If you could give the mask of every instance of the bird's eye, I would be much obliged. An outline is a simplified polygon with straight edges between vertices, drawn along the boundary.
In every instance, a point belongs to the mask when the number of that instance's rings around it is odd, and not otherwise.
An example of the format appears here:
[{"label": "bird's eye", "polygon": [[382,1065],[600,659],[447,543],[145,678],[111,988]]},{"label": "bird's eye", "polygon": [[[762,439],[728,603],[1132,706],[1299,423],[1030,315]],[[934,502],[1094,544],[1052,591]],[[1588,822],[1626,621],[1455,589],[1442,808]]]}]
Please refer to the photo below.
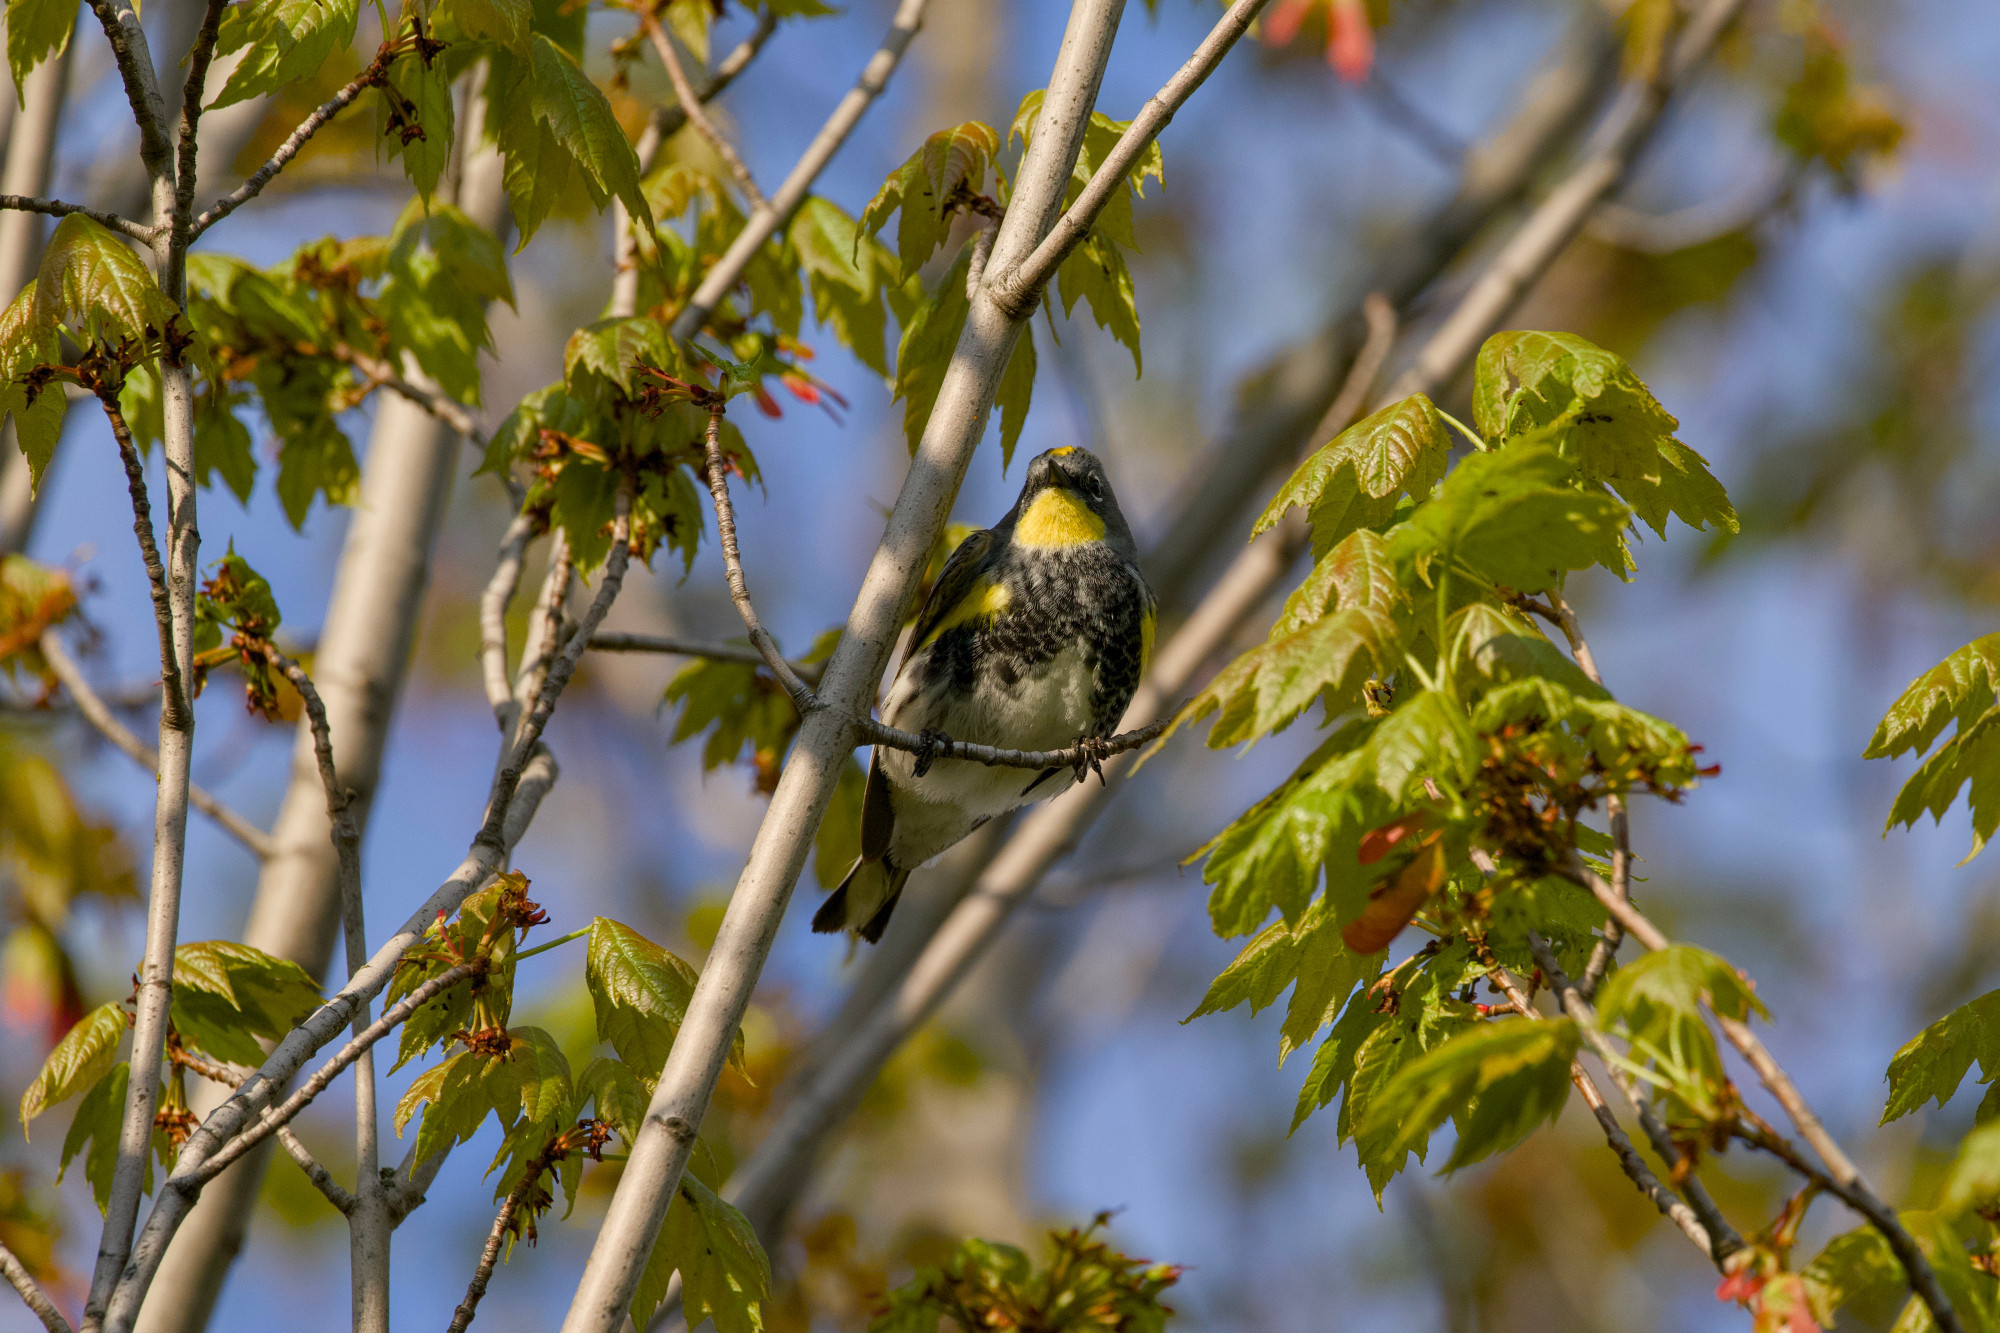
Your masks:
[{"label": "bird's eye", "polygon": [[1105,498],[1105,485],[1102,478],[1093,474],[1087,478],[1086,483],[1087,492],[1093,499],[1101,501]]}]

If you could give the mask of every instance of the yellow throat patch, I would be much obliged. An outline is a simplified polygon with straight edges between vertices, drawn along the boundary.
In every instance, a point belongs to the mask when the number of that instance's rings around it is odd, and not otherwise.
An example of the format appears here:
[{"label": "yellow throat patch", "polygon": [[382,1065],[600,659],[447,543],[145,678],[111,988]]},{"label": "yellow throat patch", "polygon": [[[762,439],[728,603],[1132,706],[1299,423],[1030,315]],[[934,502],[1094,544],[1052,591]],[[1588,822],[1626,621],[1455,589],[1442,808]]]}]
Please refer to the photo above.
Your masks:
[{"label": "yellow throat patch", "polygon": [[1016,545],[1035,548],[1060,548],[1102,540],[1106,531],[1105,522],[1089,509],[1073,491],[1059,487],[1050,487],[1039,492],[1017,522],[1013,540]]}]

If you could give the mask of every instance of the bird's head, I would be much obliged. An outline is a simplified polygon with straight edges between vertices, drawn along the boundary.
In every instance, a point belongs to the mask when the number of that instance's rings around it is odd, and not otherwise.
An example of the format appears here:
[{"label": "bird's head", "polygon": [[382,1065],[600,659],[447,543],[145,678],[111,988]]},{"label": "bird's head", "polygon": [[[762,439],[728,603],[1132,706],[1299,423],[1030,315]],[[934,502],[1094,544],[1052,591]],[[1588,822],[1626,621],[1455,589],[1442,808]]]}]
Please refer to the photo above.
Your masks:
[{"label": "bird's head", "polygon": [[1018,545],[1043,548],[1058,548],[1102,540],[1129,558],[1136,558],[1136,548],[1101,461],[1092,453],[1074,445],[1049,450],[1035,457],[1028,466],[1021,495],[1010,517],[1014,524],[1013,541]]}]

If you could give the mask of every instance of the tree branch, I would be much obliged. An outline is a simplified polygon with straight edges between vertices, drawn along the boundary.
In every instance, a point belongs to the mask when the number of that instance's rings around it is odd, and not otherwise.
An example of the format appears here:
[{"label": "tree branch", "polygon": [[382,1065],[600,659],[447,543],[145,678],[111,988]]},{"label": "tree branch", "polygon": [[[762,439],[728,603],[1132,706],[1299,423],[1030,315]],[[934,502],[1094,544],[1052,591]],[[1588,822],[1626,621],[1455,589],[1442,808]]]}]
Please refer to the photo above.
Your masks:
[{"label": "tree branch", "polygon": [[[612,203],[615,269],[613,294],[606,313],[616,319],[636,314],[639,275],[637,238],[622,202],[614,199]],[[759,15],[755,29],[713,70],[697,99],[705,104],[721,94],[759,53],[778,25],[775,12],[767,9]],[[641,177],[650,171],[661,145],[687,122],[678,104],[655,107],[635,149]]]},{"label": "tree branch", "polygon": [[1044,236],[1025,262],[988,278],[996,300],[1008,314],[1025,318],[1064,259],[1086,238],[1096,218],[1116,192],[1125,189],[1127,173],[1248,28],[1268,0],[1235,0],[1198,48],[1161,90],[1148,99],[1075,200]]},{"label": "tree branch", "polygon": [[0,193],[0,209],[37,213],[54,217],[81,214],[110,229],[118,231],[143,243],[150,243],[155,237],[155,229],[118,214],[57,200]]},{"label": "tree branch", "polygon": [[[1570,1072],[1572,1083],[1597,1121],[1619,1163],[1636,1187],[1708,1258],[1718,1263],[1714,1242],[1693,1209],[1655,1176],[1618,1122],[1591,1076],[1579,1061],[1572,1061]],[[1535,1022],[1543,1018],[1516,981],[1479,942],[1477,956],[1490,967],[1489,976],[1507,998],[1513,1011]]]},{"label": "tree branch", "polygon": [[158,86],[154,64],[139,16],[129,0],[88,0],[89,7],[98,19],[110,45],[140,138],[140,154],[152,181],[155,212],[154,236],[170,224],[174,194],[174,150],[168,136],[169,113]]},{"label": "tree branch", "polygon": [[464,1333],[474,1319],[477,1308],[485,1294],[507,1233],[517,1212],[528,1202],[542,1175],[553,1161],[565,1153],[561,1146],[563,1139],[559,1136],[533,1159],[502,1202],[483,1248],[465,1298],[455,1310],[446,1333]]},{"label": "tree branch", "polygon": [[482,677],[487,697],[504,734],[512,729],[513,690],[508,678],[506,611],[519,586],[527,546],[535,535],[536,520],[525,514],[517,513],[503,535],[494,572],[483,590],[480,603]]},{"label": "tree branch", "polygon": [[[1144,566],[1163,607],[1183,604],[1214,555],[1222,533],[1237,531],[1239,516],[1273,472],[1290,473],[1301,451],[1323,438],[1330,405],[1346,383],[1355,357],[1367,339],[1367,323],[1359,302],[1339,292],[1336,318],[1243,378],[1237,397],[1241,404],[1230,426],[1208,445],[1176,486],[1167,530],[1174,539],[1155,544]],[[1529,83],[1514,114],[1469,152],[1454,195],[1427,216],[1414,219],[1400,231],[1406,238],[1377,261],[1370,285],[1406,320],[1444,272],[1461,260],[1500,215],[1523,197],[1615,83],[1622,47],[1599,8],[1580,9],[1556,59]]]},{"label": "tree branch", "polygon": [[109,420],[125,472],[134,518],[134,530],[147,574],[162,662],[162,726],[178,731],[192,730],[193,718],[174,643],[172,606],[167,573],[158,550],[146,481],[140,456],[119,404],[117,389],[94,375],[88,386],[101,404]]},{"label": "tree branch", "polygon": [[[344,1071],[432,998],[477,971],[472,963],[454,967],[423,983],[355,1036],[280,1105],[260,1108],[258,1121],[234,1136],[191,1168],[179,1167],[166,1184],[178,1193],[203,1185],[269,1135],[288,1124]],[[262,1091],[253,1085],[269,1082],[262,1068],[239,1088],[239,1097],[249,1101]]]},{"label": "tree branch", "polygon": [[[287,1153],[304,1171],[308,1179],[339,1212],[350,1216],[354,1205],[354,1196],[341,1186],[288,1126],[278,1126],[274,1135]],[[234,1089],[241,1086],[244,1077],[232,1068],[200,1057],[175,1044],[170,1044],[167,1053],[172,1062],[219,1086]]]},{"label": "tree branch", "polygon": [[49,1333],[72,1333],[71,1326],[44,1290],[14,1253],[4,1243],[0,1243],[0,1272],[14,1288]]},{"label": "tree branch", "polygon": [[[564,1322],[563,1333],[612,1333],[626,1317],[632,1293],[692,1149],[693,1141],[808,851],[854,741],[855,717],[867,709],[908,605],[990,414],[995,391],[1022,327],[983,294],[970,307],[915,457],[822,682],[826,708],[807,713],[729,904]],[[1018,264],[1040,239],[1062,204],[1123,6],[1121,0],[1076,0],[1048,88],[1038,129],[1017,174],[1015,192],[994,247],[995,262]],[[742,264],[789,210],[892,70],[923,12],[923,0],[903,0],[891,36],[765,213],[756,216],[675,323],[674,333],[684,337],[700,327],[710,303],[733,284]]]},{"label": "tree branch", "polygon": [[[111,1300],[105,1327],[115,1333],[129,1331],[174,1234],[209,1181],[268,1135],[267,1120],[245,1129],[252,1116],[259,1116],[313,1053],[332,1041],[349,1022],[356,1005],[371,999],[389,983],[403,954],[420,940],[440,912],[448,915],[498,871],[557,775],[553,759],[539,743],[539,734],[574,669],[584,642],[614,598],[626,564],[626,526],[621,517],[602,587],[580,634],[574,636],[546,682],[528,723],[526,756],[504,765],[496,778],[486,820],[461,865],[374,954],[351,981],[283,1039],[252,1078],[204,1121],[184,1146],[175,1169],[163,1185]],[[367,1043],[352,1042],[279,1110],[279,1124],[287,1120],[361,1052],[414,1011],[415,993],[369,1027]]]},{"label": "tree branch", "polygon": [[494,780],[487,817],[474,842],[502,852],[508,844],[503,833],[509,805],[560,696],[570,680],[591,636],[596,632],[619,593],[629,562],[631,482],[621,483],[615,503],[611,543],[598,591],[574,633],[562,645],[540,686],[532,708],[526,711]]},{"label": "tree branch", "polygon": [[198,132],[206,81],[217,40],[226,0],[207,0],[201,25],[185,59],[188,71],[180,106],[180,126],[175,184],[175,201],[171,225],[173,246],[183,254],[192,238],[193,200],[197,182]]},{"label": "tree branch", "polygon": [[424,410],[477,447],[484,447],[485,441],[469,409],[436,387],[417,384],[399,372],[391,363],[363,352],[344,342],[335,342],[331,348],[311,350],[323,351],[334,359],[352,366],[366,377],[372,387],[388,388]]},{"label": "tree branch", "polygon": [[[1782,1069],[1747,1024],[1716,1014],[1717,1021],[1730,1043],[1740,1052],[1828,1168],[1836,1193],[1849,1202],[1879,1230],[1903,1265],[1912,1291],[1925,1303],[1942,1333],[1959,1333],[1963,1327],[1921,1249],[1893,1211],[1872,1190]],[[1577,861],[1557,872],[1590,890],[1632,937],[1650,951],[1669,947],[1670,939],[1626,899],[1621,899],[1601,878]]]},{"label": "tree branch", "polygon": [[[391,1218],[379,1167],[379,1121],[373,1049],[364,1049],[355,1061],[356,1188],[349,1216],[353,1326],[357,1333],[387,1333],[389,1322],[389,1273]],[[356,794],[338,779],[326,709],[310,677],[297,662],[267,644],[265,654],[301,695],[311,731],[336,855],[349,982],[366,964],[368,953],[360,869],[360,833],[352,810]],[[356,1005],[351,1027],[357,1040],[369,1027],[369,1002],[364,999]]]},{"label": "tree branch", "polygon": [[530,1177],[518,1183],[503,1201],[496,1215],[463,1301],[455,1309],[446,1333],[463,1333],[474,1319],[478,1305],[484,1296],[506,1235],[527,1188],[531,1188],[535,1181]]},{"label": "tree branch", "polygon": [[[1604,1063],[1606,1071],[1635,1114],[1654,1149],[1665,1162],[1673,1163],[1681,1157],[1668,1131],[1642,1097],[1630,1075],[1618,1064],[1619,1056],[1599,1022],[1595,1011],[1565,974],[1554,953],[1537,933],[1530,932],[1527,940],[1544,977],[1561,1000],[1563,1009]],[[1740,1236],[1725,1219],[1696,1176],[1690,1173],[1682,1189],[1710,1242],[1708,1253],[1717,1265],[1744,1245]]]},{"label": "tree branch", "polygon": [[721,157],[753,212],[769,209],[769,204],[757,186],[750,170],[736,150],[705,112],[703,102],[692,86],[673,41],[650,10],[641,7],[638,12],[640,24],[654,47],[670,79],[683,115]]},{"label": "tree branch", "polygon": [[388,67],[400,50],[400,43],[390,41],[382,44],[373,60],[356,78],[345,85],[301,122],[264,163],[233,191],[217,200],[192,221],[190,235],[192,240],[255,197],[293,160],[315,134],[370,87],[378,86],[386,79]]},{"label": "tree branch", "polygon": [[747,590],[727,481],[728,465],[720,446],[720,429],[724,413],[720,402],[711,405],[704,433],[706,475],[718,523],[719,543],[725,564],[728,589],[754,648],[789,695],[802,716],[822,707],[811,689],[796,673],[770,634],[763,628]]},{"label": "tree branch", "polygon": [[758,250],[784,224],[803,201],[812,184],[887,83],[921,24],[929,0],[901,0],[886,37],[864,68],[854,88],[847,93],[765,207],[752,211],[741,233],[709,271],[686,306],[677,315],[670,329],[674,337],[684,341],[695,337],[722,298],[733,288]]},{"label": "tree branch", "polygon": [[[360,497],[342,543],[313,666],[328,714],[340,780],[362,794],[353,811],[364,832],[412,657],[438,534],[450,512],[450,494],[465,452],[457,435],[398,395],[378,403],[365,453]],[[242,940],[321,975],[329,968],[341,920],[337,861],[308,724],[300,722],[272,835],[280,851],[263,865]],[[161,1217],[151,1235],[174,1240],[136,1294],[145,1297],[141,1333],[198,1333],[209,1321],[232,1259],[242,1252],[270,1144],[203,1189],[200,1204],[186,1219]],[[466,149],[444,180],[445,191],[474,224],[502,238],[506,229],[506,196],[500,162],[479,136],[483,99],[474,80],[461,128]],[[518,837],[556,777],[553,758],[537,753],[508,812],[508,835]],[[222,1103],[221,1088],[200,1089],[197,1110],[204,1118]],[[345,1038],[338,1025],[319,1034],[319,1044]],[[454,879],[444,899],[472,890]],[[216,126],[212,111],[203,120],[204,133]]]},{"label": "tree branch", "polygon": [[[45,633],[38,642],[44,658],[73,700],[77,709],[107,741],[157,777],[159,770],[159,754],[118,721],[106,703],[89,684],[80,667],[55,634]],[[213,820],[261,860],[273,855],[274,844],[270,836],[203,788],[189,784],[189,803]]]},{"label": "tree branch", "polygon": [[[734,644],[672,636],[621,632],[600,632],[592,637],[588,645],[590,650],[619,653],[649,653],[695,657],[757,665],[766,665],[766,657],[755,648]],[[786,660],[790,670],[803,681],[810,684],[821,674],[821,665]]]},{"label": "tree branch", "polygon": [[555,653],[559,650],[564,612],[573,577],[573,568],[566,533],[559,529],[554,532],[542,589],[529,616],[522,656],[513,686],[511,708],[506,726],[510,733],[518,728],[521,711],[539,690]]},{"label": "tree branch", "polygon": [[286,1152],[304,1172],[307,1178],[338,1211],[351,1220],[357,1197],[339,1184],[287,1125],[274,1130],[274,1135]]}]

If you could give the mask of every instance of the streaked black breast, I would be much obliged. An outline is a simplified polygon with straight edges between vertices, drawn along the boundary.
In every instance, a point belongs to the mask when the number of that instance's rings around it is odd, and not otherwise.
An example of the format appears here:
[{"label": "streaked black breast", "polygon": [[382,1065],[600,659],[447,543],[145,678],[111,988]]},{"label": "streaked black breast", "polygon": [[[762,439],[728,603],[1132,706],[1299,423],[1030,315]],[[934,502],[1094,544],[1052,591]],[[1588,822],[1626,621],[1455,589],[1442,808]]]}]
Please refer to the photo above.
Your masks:
[{"label": "streaked black breast", "polygon": [[994,622],[965,624],[948,629],[934,641],[926,667],[927,679],[945,677],[952,694],[970,693],[980,688],[982,671],[994,685],[1010,689],[1073,645],[1080,644],[1095,677],[1092,717],[1093,735],[1108,735],[1117,724],[1138,685],[1142,669],[1143,618],[1153,598],[1136,569],[1102,543],[1061,550],[1026,550],[1010,547],[998,553],[996,575],[1010,595],[1009,610]]}]

